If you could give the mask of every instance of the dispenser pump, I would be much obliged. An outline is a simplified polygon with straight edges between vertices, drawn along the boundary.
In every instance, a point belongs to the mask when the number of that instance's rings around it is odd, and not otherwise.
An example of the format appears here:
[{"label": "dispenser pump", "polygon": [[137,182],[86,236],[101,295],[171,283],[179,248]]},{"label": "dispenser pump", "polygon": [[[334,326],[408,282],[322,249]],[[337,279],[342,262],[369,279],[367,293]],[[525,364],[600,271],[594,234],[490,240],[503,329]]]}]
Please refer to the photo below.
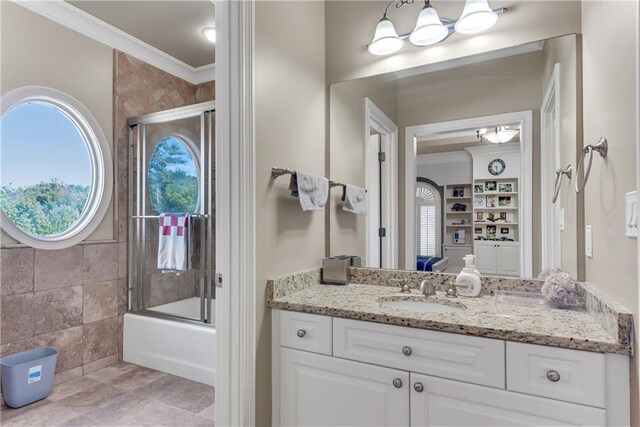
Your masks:
[{"label": "dispenser pump", "polygon": [[475,297],[479,295],[481,288],[480,274],[475,268],[474,262],[476,257],[470,253],[463,258],[465,266],[457,277],[455,285],[460,296]]}]

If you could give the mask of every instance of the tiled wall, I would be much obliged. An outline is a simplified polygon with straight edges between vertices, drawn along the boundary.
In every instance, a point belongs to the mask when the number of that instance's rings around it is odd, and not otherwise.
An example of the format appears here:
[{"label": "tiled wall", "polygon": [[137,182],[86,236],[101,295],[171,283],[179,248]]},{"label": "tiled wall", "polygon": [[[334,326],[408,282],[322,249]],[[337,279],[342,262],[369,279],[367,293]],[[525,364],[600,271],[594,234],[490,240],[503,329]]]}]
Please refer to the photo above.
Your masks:
[{"label": "tiled wall", "polygon": [[[127,308],[127,261],[128,141],[127,118],[214,99],[214,82],[195,86],[123,53],[114,50],[114,156],[116,160],[115,183],[115,235],[113,241],[81,244],[64,250],[37,250],[19,245],[0,248],[0,355],[6,355],[41,346],[51,346],[59,351],[56,382],[60,382],[87,373],[116,362],[122,357],[122,320]],[[156,295],[158,302],[170,297],[175,289],[169,282],[166,295]],[[184,280],[190,280],[187,274]]]},{"label": "tiled wall", "polygon": [[1,312],[0,355],[5,355],[41,346],[51,346],[59,351],[57,370],[60,381],[87,373],[116,362],[121,351],[122,344],[120,332],[123,314],[126,310],[126,267],[118,265],[118,243],[93,243],[78,245],[64,250],[36,250],[25,247],[1,248],[0,253]]}]

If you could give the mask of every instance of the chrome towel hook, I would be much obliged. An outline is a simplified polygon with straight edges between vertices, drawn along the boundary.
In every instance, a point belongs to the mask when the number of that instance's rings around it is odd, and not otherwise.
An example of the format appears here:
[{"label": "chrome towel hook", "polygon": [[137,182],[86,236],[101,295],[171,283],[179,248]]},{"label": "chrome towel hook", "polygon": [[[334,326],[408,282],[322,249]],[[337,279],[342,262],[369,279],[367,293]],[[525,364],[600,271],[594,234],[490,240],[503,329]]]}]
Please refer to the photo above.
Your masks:
[{"label": "chrome towel hook", "polygon": [[568,165],[564,170],[560,169],[556,170],[556,177],[554,185],[554,190],[552,202],[555,204],[558,198],[560,192],[561,184],[561,176],[566,175],[570,181],[572,177],[572,166]]},{"label": "chrome towel hook", "polygon": [[[594,151],[598,152],[602,158],[606,158],[608,151],[608,142],[606,137],[601,137],[597,144],[593,145],[589,144],[584,146],[582,155],[579,161],[576,172],[575,190],[577,193],[581,192],[584,188],[587,182],[589,177],[592,164],[593,156]],[[589,154],[589,160],[587,168],[585,172],[584,177],[580,184],[580,171],[583,166],[584,160],[587,154]]]}]

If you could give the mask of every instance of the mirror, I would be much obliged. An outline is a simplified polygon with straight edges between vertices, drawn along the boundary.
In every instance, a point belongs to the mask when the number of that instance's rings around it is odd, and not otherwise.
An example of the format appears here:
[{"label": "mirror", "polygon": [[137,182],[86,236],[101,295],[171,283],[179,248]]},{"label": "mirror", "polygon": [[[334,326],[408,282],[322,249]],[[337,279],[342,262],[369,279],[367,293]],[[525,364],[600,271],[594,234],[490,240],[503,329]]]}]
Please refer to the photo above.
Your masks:
[{"label": "mirror", "polygon": [[338,83],[330,86],[330,175],[332,179],[364,187],[368,190],[367,215],[356,215],[343,211],[340,192],[332,192],[330,199],[330,254],[362,254],[365,266],[442,272],[457,274],[464,264],[463,258],[467,253],[476,255],[476,266],[483,275],[536,277],[547,268],[562,268],[577,279],[583,278],[584,262],[578,249],[582,246],[583,206],[572,187],[577,157],[582,144],[578,51],[579,40],[574,34],[393,73]]}]

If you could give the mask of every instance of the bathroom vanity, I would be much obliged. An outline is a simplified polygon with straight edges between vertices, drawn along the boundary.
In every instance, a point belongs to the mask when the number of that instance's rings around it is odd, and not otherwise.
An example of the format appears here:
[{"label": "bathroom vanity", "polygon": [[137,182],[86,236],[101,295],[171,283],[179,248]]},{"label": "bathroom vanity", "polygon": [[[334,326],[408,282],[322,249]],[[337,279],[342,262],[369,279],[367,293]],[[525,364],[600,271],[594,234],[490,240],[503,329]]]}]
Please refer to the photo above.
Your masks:
[{"label": "bathroom vanity", "polygon": [[[411,294],[401,294],[398,287],[384,286],[386,278],[371,279],[371,284],[352,284],[345,286],[320,285],[315,272],[310,271],[269,282],[269,304],[272,308],[273,348],[273,425],[296,425],[403,426],[588,425],[592,426],[629,425],[629,356],[632,345],[624,339],[631,316],[613,302],[599,300],[600,312],[575,312],[548,308],[499,304],[493,297],[446,299],[440,290],[448,275],[429,274],[422,276],[439,284],[437,296],[425,297],[414,288]],[[601,324],[617,318],[617,338]],[[511,285],[503,281],[484,278],[502,289]]]}]

